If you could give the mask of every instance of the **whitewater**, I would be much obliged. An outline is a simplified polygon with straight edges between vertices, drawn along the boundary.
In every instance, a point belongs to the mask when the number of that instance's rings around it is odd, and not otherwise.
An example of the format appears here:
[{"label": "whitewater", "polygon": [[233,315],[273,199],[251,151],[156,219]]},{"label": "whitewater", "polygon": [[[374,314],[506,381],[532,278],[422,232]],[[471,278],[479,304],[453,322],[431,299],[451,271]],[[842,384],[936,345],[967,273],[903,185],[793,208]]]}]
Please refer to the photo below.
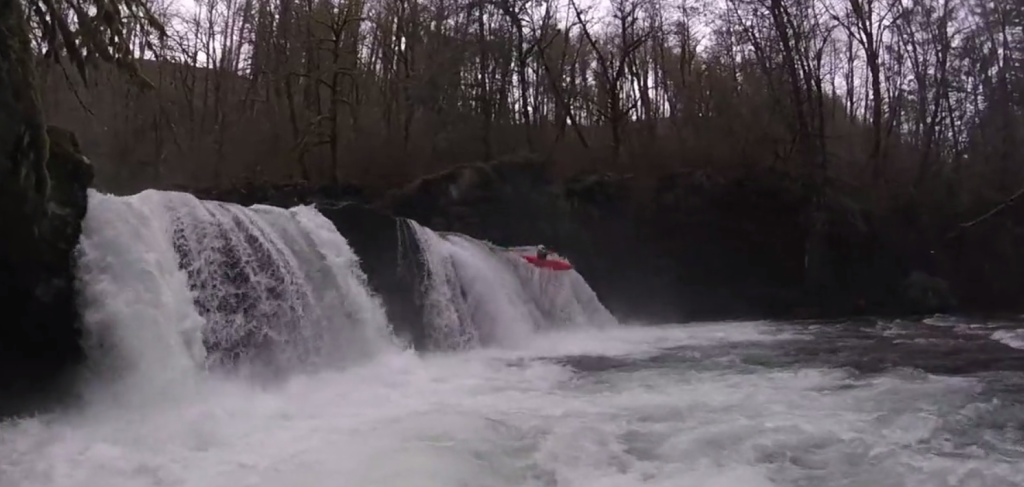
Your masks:
[{"label": "whitewater", "polygon": [[938,367],[957,360],[949,353],[927,355],[936,342],[999,356],[1005,365],[1024,352],[1004,344],[1008,329],[953,319],[919,323],[874,320],[841,324],[739,322],[632,327],[614,322],[578,273],[557,278],[528,268],[512,255],[467,237],[414,227],[428,270],[423,291],[432,350],[416,351],[393,335],[382,303],[369,288],[353,249],[314,208],[243,208],[172,193],[146,192],[126,199],[92,193],[79,264],[90,362],[81,380],[81,401],[52,413],[0,423],[0,487],[240,486],[477,487],[704,486],[708,487],[829,486],[1024,486],[1024,380],[1018,370],[1000,365],[955,374]]}]

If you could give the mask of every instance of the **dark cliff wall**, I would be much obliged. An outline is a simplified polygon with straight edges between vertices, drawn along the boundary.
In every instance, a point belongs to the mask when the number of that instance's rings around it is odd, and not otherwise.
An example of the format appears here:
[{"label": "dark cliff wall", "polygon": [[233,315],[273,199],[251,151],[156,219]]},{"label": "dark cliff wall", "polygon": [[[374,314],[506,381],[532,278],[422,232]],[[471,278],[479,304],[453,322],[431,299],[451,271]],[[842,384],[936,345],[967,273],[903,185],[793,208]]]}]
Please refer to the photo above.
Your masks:
[{"label": "dark cliff wall", "polygon": [[[1006,284],[994,274],[1018,268],[1005,230],[996,231],[1002,238],[962,237],[955,247],[941,229],[955,219],[927,221],[909,211],[871,212],[834,193],[827,199],[824,256],[825,282],[812,290],[805,282],[805,243],[807,239],[810,192],[802,182],[784,173],[763,169],[725,180],[694,172],[671,174],[643,187],[630,177],[607,174],[584,174],[562,182],[554,181],[542,160],[522,159],[460,166],[391,192],[376,205],[394,214],[414,219],[436,230],[456,231],[506,246],[545,243],[571,259],[609,308],[621,318],[660,322],[677,320],[752,317],[803,317],[866,314],[894,314],[1013,309],[1024,288],[1016,279]],[[987,275],[975,267],[980,261],[990,270]],[[1000,299],[985,298],[1001,291]],[[975,283],[982,276],[989,280]]]},{"label": "dark cliff wall", "polygon": [[[460,232],[504,246],[547,244],[570,259],[612,311],[622,319],[654,322],[752,317],[808,317],[865,314],[894,314],[1013,309],[1024,287],[1007,269],[1017,269],[1012,250],[1015,232],[1005,230],[1013,214],[1010,210],[956,238],[947,238],[950,215],[930,215],[928,220],[910,210],[868,211],[835,193],[826,202],[825,282],[812,290],[805,283],[805,252],[810,194],[803,182],[785,173],[759,169],[721,180],[700,172],[678,172],[641,185],[630,176],[588,173],[558,182],[550,173],[550,166],[541,159],[527,157],[459,166],[374,198],[354,186],[338,189],[285,185],[196,192],[199,196],[247,204],[268,203],[287,206],[340,200],[360,202],[361,213],[375,207],[375,225],[349,223],[328,214],[366,262],[372,282],[391,267],[395,255],[378,256],[380,243],[393,250],[398,233],[392,215],[412,219],[435,230]],[[391,289],[398,280],[392,275],[374,286]],[[400,316],[399,299],[387,304]],[[409,295],[408,289],[381,294]]]},{"label": "dark cliff wall", "polygon": [[[1001,312],[1019,309],[1024,287],[1024,260],[1015,256],[1024,235],[1024,212],[1012,206],[970,228],[957,229],[964,214],[920,214],[910,203],[878,209],[860,207],[839,190],[830,192],[825,204],[827,228],[824,238],[824,282],[812,288],[805,281],[805,247],[809,229],[810,190],[801,180],[783,172],[755,168],[725,179],[694,171],[673,173],[643,183],[630,176],[603,173],[578,175],[562,182],[554,178],[545,160],[527,157],[458,166],[374,198],[354,185],[339,189],[285,185],[196,192],[199,196],[248,204],[262,202],[287,206],[340,200],[361,202],[360,213],[374,211],[375,224],[346,223],[338,216],[329,216],[365,261],[372,283],[382,294],[409,295],[408,283],[399,291],[394,284],[410,278],[378,277],[395,269],[397,255],[381,253],[380,246],[394,250],[398,232],[393,216],[409,218],[435,230],[460,232],[504,246],[545,244],[570,258],[612,312],[623,319],[656,322],[701,319],[837,316],[867,314],[912,314],[942,312]],[[397,304],[407,296],[389,303],[389,313],[416,315]]]},{"label": "dark cliff wall", "polygon": [[684,306],[666,285],[666,274],[654,271],[658,263],[647,227],[634,219],[635,213],[627,202],[613,196],[570,193],[561,185],[554,183],[543,160],[527,158],[483,164],[466,164],[421,180],[385,195],[376,205],[384,211],[414,220],[437,231],[459,232],[503,246],[548,245],[570,259],[578,271],[587,278],[606,306],[623,318],[670,319],[679,315]]},{"label": "dark cliff wall", "polygon": [[72,366],[82,358],[75,294],[74,250],[77,246],[87,208],[87,190],[92,181],[92,167],[81,154],[75,137],[72,133],[50,126],[50,158],[47,166],[51,182],[49,195],[44,199],[9,174],[0,174],[0,304],[3,314],[0,324],[0,416],[16,411],[30,410],[43,397],[55,391]]},{"label": "dark cliff wall", "polygon": [[436,230],[460,232],[504,246],[546,244],[569,258],[613,313],[625,320],[662,321],[782,314],[798,306],[803,257],[802,252],[801,202],[754,188],[714,185],[688,187],[688,181],[668,181],[641,199],[630,187],[630,179],[606,175],[579,176],[561,184],[552,180],[542,160],[526,159],[460,166],[392,192],[377,204],[383,210],[417,221]]},{"label": "dark cliff wall", "polygon": [[414,344],[417,349],[423,349],[426,343],[421,294],[421,277],[425,274],[418,244],[411,227],[405,221],[375,209],[354,203],[341,205],[317,204],[318,210],[333,223],[340,233],[344,236],[359,258],[361,267],[367,277],[370,288],[381,297],[396,335]]}]

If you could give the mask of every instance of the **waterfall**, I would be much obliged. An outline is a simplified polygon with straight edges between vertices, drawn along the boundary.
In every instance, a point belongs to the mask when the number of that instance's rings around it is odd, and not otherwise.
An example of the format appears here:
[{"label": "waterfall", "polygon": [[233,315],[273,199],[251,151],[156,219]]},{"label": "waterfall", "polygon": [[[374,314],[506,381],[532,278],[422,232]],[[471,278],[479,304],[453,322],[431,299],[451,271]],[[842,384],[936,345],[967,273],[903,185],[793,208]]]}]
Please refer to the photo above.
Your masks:
[{"label": "waterfall", "polygon": [[417,242],[424,261],[426,274],[421,291],[425,324],[427,328],[427,335],[431,348],[453,350],[469,348],[479,345],[479,337],[471,316],[466,297],[467,290],[463,288],[456,270],[452,245],[439,235],[409,219],[408,224],[413,227]]},{"label": "waterfall", "polygon": [[[90,208],[85,221],[78,256],[80,298],[90,370],[116,375],[133,390],[148,390],[155,398],[175,384],[187,385],[206,370],[269,376],[361,363],[402,346],[391,328],[381,299],[372,291],[357,254],[335,224],[311,205],[285,209],[258,205],[250,207],[198,199],[188,194],[153,190],[122,198],[90,191]],[[533,267],[520,256],[525,249],[505,249],[459,234],[434,232],[411,221],[399,219],[396,255],[405,256],[402,247],[415,248],[422,264],[404,301],[422,310],[424,346],[429,350],[446,351],[492,346],[518,346],[540,331],[574,327],[605,327],[616,323],[576,271],[557,272]]]},{"label": "waterfall", "polygon": [[525,262],[521,256],[536,253],[536,247],[515,247],[495,252],[501,256],[516,273],[525,288],[540,310],[544,319],[539,325],[543,328],[587,327],[596,328],[604,328],[617,325],[618,321],[614,317],[600,301],[594,291],[582,276],[576,271],[556,272],[540,269]]},{"label": "waterfall", "polygon": [[118,384],[142,397],[163,396],[159,391],[176,389],[187,384],[203,366],[206,356],[202,335],[206,322],[194,306],[187,274],[180,269],[169,230],[170,221],[158,203],[157,194],[149,192],[126,198],[111,197],[90,191],[89,210],[84,222],[78,253],[79,304],[85,329],[85,345],[93,368],[100,371],[108,382]]},{"label": "waterfall", "polygon": [[368,288],[356,255],[330,222],[311,207],[284,209],[265,206],[244,207],[226,203],[201,201],[188,194],[152,190],[123,198],[90,192],[90,207],[84,226],[78,258],[82,308],[88,349],[104,348],[104,353],[89,354],[108,369],[127,370],[153,384],[188,375],[188,371],[228,366],[280,372],[326,365],[361,362],[396,346],[382,305]]},{"label": "waterfall", "polygon": [[575,327],[604,327],[616,325],[616,320],[598,300],[595,293],[575,270],[560,272],[537,268],[521,258],[526,248],[505,249],[460,234],[435,232],[409,220],[422,252],[427,274],[422,291],[426,327],[432,348],[451,350],[480,345],[516,345],[537,331]]}]

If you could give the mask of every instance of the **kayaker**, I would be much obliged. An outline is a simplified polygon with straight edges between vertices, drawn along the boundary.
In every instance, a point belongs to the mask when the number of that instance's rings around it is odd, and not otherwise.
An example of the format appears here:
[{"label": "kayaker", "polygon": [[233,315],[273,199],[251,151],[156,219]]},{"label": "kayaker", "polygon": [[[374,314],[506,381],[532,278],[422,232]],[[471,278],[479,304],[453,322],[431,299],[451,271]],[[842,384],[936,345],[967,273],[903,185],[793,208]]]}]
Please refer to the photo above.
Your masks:
[{"label": "kayaker", "polygon": [[546,260],[550,252],[544,245],[538,245],[537,252],[536,256],[538,260]]}]

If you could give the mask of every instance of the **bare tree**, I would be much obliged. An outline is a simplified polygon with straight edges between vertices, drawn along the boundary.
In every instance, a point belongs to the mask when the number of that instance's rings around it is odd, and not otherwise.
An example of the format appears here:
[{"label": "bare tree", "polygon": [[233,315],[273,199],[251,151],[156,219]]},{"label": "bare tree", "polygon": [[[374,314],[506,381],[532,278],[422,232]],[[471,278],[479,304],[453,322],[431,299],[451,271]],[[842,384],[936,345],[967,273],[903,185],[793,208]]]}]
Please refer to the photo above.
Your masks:
[{"label": "bare tree", "polygon": [[[729,176],[767,166],[805,181],[811,197],[807,212],[811,223],[838,188],[876,212],[913,196],[919,205],[976,207],[1013,194],[1024,181],[1019,145],[1024,139],[1023,17],[1018,6],[991,0],[849,0],[840,4],[818,0],[731,0],[723,4],[693,0],[610,0],[586,7],[572,0],[205,0],[194,11],[151,11],[168,28],[165,44],[152,44],[158,30],[140,16],[130,14],[120,28],[126,44],[147,58],[136,72],[157,88],[143,95],[133,83],[106,76],[76,99],[58,69],[46,77],[45,102],[49,115],[86,134],[85,147],[98,155],[99,182],[127,191],[149,186],[239,184],[255,179],[337,185],[350,181],[389,186],[456,164],[526,152],[545,154],[563,176],[580,171],[626,171],[654,179],[681,169],[698,168]],[[62,35],[41,0],[28,28],[38,52],[63,44]],[[76,13],[65,11],[68,29],[77,29]]]}]

